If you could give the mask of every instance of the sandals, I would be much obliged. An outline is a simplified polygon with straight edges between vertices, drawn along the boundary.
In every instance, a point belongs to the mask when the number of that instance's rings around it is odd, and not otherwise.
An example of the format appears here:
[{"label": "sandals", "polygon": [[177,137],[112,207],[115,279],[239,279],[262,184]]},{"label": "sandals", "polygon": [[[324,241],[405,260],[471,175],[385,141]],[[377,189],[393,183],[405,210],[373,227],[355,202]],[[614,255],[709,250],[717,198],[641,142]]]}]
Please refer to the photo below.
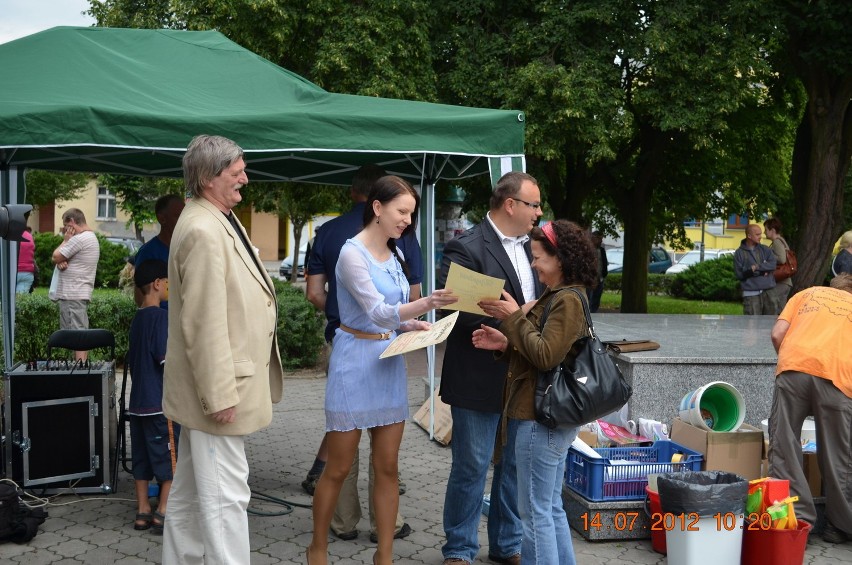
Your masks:
[{"label": "sandals", "polygon": [[152,527],[153,522],[153,518],[152,513],[148,512],[148,513],[136,513],[134,524],[133,523],[134,530],[147,530]]},{"label": "sandals", "polygon": [[155,510],[152,517],[151,526],[153,533],[157,535],[162,535],[164,530],[164,524],[166,517],[165,515],[156,510]]}]

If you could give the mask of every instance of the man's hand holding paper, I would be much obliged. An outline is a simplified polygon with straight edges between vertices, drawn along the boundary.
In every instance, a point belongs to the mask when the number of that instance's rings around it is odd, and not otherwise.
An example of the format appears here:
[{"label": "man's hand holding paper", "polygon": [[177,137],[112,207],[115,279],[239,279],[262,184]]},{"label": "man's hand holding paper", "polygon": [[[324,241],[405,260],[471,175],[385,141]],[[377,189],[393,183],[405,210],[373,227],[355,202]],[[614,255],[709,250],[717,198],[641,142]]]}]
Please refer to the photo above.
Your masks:
[{"label": "man's hand holding paper", "polygon": [[505,319],[514,312],[521,309],[511,294],[504,290],[502,292],[502,299],[490,300],[481,300],[478,305],[487,315],[495,318],[501,320]]}]

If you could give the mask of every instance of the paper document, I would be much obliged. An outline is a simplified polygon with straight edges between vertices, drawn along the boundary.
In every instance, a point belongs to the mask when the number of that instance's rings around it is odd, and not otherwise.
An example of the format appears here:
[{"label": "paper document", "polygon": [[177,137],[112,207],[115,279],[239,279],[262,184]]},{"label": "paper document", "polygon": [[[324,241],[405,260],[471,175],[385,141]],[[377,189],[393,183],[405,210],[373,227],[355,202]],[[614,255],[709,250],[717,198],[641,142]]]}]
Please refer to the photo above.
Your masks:
[{"label": "paper document", "polygon": [[484,316],[488,315],[476,304],[483,299],[500,299],[505,284],[505,280],[481,274],[455,263],[451,263],[446,282],[445,288],[450,289],[454,295],[459,297],[459,301],[443,308],[449,310],[459,310]]},{"label": "paper document", "polygon": [[447,339],[458,317],[458,312],[456,312],[435,323],[427,330],[411,331],[400,334],[394,339],[379,357],[381,359],[405,353],[442,342]]}]

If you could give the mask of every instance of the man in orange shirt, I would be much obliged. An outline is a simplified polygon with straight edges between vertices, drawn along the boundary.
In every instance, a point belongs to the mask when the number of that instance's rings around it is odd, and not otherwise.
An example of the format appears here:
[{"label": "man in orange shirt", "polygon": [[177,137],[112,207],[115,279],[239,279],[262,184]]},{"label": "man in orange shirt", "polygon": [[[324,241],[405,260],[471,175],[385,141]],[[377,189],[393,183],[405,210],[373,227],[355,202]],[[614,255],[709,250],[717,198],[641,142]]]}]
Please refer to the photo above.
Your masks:
[{"label": "man in orange shirt", "polygon": [[797,293],[788,302],[772,330],[771,338],[778,355],[775,387],[769,423],[769,472],[772,477],[790,480],[791,494],[799,496],[799,502],[795,504],[797,516],[813,525],[817,521],[815,507],[802,466],[800,435],[803,422],[808,415],[814,415],[817,434],[817,457],[825,491],[827,517],[822,539],[831,543],[844,543],[852,539],[852,428],[852,303],[852,275],[842,273],[831,281],[831,287],[813,287]]}]

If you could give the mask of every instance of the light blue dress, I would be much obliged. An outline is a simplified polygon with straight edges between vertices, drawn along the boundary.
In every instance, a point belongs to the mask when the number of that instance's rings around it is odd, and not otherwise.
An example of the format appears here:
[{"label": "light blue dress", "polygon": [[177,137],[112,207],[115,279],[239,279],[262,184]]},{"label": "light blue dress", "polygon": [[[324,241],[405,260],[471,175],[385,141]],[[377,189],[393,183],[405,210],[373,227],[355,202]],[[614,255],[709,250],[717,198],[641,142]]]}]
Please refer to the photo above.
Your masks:
[{"label": "light blue dress", "polygon": [[330,361],[325,399],[326,431],[345,431],[370,428],[405,421],[409,415],[405,364],[402,355],[379,360],[380,355],[396,336],[400,325],[399,306],[409,301],[409,285],[399,261],[392,255],[386,262],[377,261],[360,241],[353,238],[344,243],[335,271],[338,303],[341,323],[347,327],[367,333],[393,332],[390,340],[360,339],[338,328],[335,333]]}]

